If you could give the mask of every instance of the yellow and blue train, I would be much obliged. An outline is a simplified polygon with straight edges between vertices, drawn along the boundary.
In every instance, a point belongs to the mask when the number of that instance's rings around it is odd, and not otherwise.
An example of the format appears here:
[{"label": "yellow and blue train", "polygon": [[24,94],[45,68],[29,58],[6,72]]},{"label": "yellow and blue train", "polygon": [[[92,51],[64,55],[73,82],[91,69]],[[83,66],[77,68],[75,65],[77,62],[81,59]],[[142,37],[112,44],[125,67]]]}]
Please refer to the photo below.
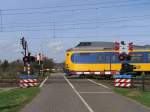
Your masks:
[{"label": "yellow and blue train", "polygon": [[[118,55],[116,51],[112,49],[103,49],[99,50],[89,49],[83,50],[85,49],[80,49],[72,48],[74,49],[67,50],[66,53],[65,70],[67,74],[74,75],[87,75],[85,74],[92,75],[94,74],[99,75],[113,75],[118,74],[121,68],[121,62],[118,58]],[[136,49],[131,52],[131,61],[130,59],[129,63],[136,66],[136,69],[134,69],[134,72],[138,73],[136,74],[141,74],[142,72],[149,73],[150,73],[150,49]]]}]

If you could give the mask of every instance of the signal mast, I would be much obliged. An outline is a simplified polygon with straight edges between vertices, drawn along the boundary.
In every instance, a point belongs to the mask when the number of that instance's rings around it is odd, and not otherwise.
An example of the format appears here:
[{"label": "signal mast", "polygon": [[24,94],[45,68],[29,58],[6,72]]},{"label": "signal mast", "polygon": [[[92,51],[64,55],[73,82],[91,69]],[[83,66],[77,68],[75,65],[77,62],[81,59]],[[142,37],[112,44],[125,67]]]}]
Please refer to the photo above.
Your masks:
[{"label": "signal mast", "polygon": [[25,73],[26,71],[28,75],[31,74],[30,68],[31,69],[30,67],[30,63],[35,61],[35,57],[33,56],[31,56],[31,54],[28,49],[28,46],[27,42],[23,36],[20,40],[23,50],[22,54],[23,54],[24,70]]},{"label": "signal mast", "polygon": [[129,63],[129,62],[131,59],[132,58],[131,53],[133,50],[133,43],[129,43],[127,44],[123,41],[122,40],[119,44],[119,42],[115,42],[115,50],[118,55],[119,60],[121,61],[121,65],[120,74],[127,74],[133,72],[134,66]]}]

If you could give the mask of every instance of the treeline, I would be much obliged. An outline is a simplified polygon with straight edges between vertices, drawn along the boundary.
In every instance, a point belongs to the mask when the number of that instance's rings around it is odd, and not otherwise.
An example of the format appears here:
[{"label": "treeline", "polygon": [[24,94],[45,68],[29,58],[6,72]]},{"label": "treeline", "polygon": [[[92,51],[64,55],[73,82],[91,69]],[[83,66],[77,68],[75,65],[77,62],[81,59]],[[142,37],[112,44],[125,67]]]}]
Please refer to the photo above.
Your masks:
[{"label": "treeline", "polygon": [[[7,60],[0,60],[0,78],[16,78],[20,75],[19,74],[23,73],[23,71],[24,65],[22,60],[17,60],[10,62]],[[47,59],[43,61],[43,68],[44,70],[48,69],[50,70],[54,67],[55,63],[54,63],[53,59]],[[39,74],[40,69],[42,69],[38,62],[35,62],[31,63],[31,70],[33,74]]]}]

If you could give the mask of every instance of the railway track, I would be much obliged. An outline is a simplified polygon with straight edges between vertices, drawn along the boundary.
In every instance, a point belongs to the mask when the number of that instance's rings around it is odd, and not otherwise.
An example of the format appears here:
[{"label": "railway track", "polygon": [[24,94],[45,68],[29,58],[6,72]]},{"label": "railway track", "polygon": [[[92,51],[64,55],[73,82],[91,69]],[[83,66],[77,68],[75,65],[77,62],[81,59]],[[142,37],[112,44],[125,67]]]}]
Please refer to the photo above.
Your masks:
[{"label": "railway track", "polygon": [[15,79],[6,78],[4,79],[0,79],[0,86],[1,88],[10,87],[19,87],[19,79],[15,78]]}]

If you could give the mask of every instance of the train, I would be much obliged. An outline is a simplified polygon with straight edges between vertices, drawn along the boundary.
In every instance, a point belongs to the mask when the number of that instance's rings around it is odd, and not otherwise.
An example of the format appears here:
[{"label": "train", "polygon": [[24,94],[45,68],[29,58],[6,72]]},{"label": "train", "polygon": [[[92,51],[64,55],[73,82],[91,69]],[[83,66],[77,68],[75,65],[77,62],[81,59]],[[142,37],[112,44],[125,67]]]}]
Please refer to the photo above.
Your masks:
[{"label": "train", "polygon": [[[77,47],[70,49],[69,48],[66,52],[65,71],[68,75],[95,75],[106,76],[110,76],[110,77],[114,75],[119,74],[121,67],[121,61],[119,60],[117,51],[116,51],[112,48],[113,46],[108,48],[108,47],[103,48],[97,47],[91,47],[83,46],[81,47]],[[137,67],[134,69],[134,73],[138,75],[139,74],[140,76],[142,72],[145,72],[145,74],[149,74],[150,72],[150,49],[140,48],[138,48],[138,47],[131,52],[130,51],[131,59],[129,62],[131,64]]]}]

